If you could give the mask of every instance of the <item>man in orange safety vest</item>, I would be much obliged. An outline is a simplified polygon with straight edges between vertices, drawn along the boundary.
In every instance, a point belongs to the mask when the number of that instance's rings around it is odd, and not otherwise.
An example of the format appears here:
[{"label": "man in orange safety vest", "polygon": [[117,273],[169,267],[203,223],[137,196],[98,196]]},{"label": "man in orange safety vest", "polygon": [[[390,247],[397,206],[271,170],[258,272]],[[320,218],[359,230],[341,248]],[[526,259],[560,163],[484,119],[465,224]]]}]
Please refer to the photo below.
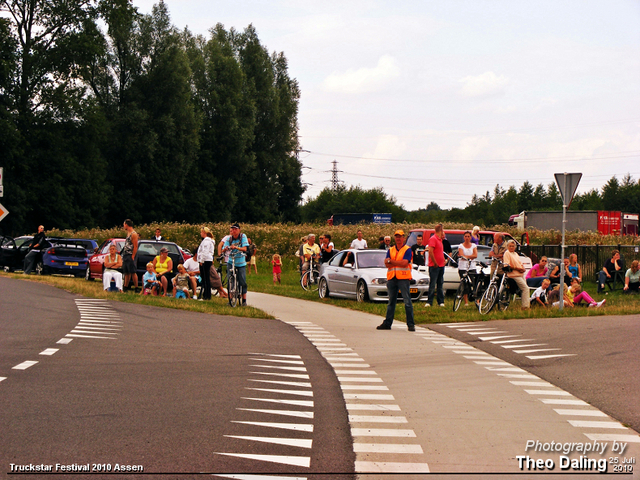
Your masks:
[{"label": "man in orange safety vest", "polygon": [[412,264],[413,254],[411,248],[405,245],[405,235],[403,230],[397,230],[394,235],[395,239],[395,245],[388,250],[384,263],[387,268],[387,280],[388,302],[386,317],[383,323],[376,328],[379,330],[390,330],[392,325],[397,301],[398,291],[402,296],[405,306],[408,330],[412,332],[415,331],[412,300],[410,294],[410,282],[412,278]]}]

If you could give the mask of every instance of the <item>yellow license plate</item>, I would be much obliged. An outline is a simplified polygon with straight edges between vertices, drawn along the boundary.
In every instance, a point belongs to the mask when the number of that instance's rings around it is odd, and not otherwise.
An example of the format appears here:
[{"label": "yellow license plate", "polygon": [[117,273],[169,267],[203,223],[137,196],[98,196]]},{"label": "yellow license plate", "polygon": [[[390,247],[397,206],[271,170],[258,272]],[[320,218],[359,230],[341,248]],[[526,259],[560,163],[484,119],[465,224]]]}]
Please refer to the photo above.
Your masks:
[{"label": "yellow license plate", "polygon": [[65,265],[68,266],[79,266],[79,263],[77,262],[65,262]]},{"label": "yellow license plate", "polygon": [[413,294],[418,293],[418,289],[416,288],[410,288],[410,293]]}]

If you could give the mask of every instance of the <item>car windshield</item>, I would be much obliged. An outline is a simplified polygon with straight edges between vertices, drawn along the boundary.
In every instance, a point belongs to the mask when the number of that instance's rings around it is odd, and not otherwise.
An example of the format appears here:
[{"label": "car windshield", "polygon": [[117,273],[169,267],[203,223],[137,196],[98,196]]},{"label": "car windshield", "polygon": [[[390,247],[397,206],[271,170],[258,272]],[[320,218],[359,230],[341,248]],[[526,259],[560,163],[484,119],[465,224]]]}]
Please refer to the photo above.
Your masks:
[{"label": "car windshield", "polygon": [[378,251],[364,251],[358,252],[357,258],[358,264],[358,268],[362,269],[365,268],[385,268],[384,261],[386,257],[386,251],[376,250]]},{"label": "car windshield", "polygon": [[28,243],[32,240],[33,237],[19,237],[14,240],[15,242],[16,248],[19,248],[24,245]]},{"label": "car windshield", "polygon": [[100,254],[105,254],[109,253],[109,249],[111,245],[111,244],[115,244],[118,253],[122,253],[122,251],[124,247],[124,241],[117,241],[115,242],[107,240],[103,244],[100,250]]}]

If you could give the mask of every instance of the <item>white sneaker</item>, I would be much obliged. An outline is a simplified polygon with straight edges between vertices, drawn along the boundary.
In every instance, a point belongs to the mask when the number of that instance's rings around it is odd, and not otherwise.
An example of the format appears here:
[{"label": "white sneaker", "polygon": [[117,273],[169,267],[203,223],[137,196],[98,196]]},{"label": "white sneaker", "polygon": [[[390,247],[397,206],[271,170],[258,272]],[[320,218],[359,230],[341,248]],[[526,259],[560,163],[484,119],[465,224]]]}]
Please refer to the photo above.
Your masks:
[{"label": "white sneaker", "polygon": [[445,305],[446,304],[443,303],[439,304],[440,307],[444,307]]},{"label": "white sneaker", "polygon": [[197,300],[198,296],[197,298],[197,295],[193,295],[193,299],[196,300]]},{"label": "white sneaker", "polygon": [[606,303],[606,299],[604,299],[600,302],[599,302],[596,304],[598,308],[602,306]]},{"label": "white sneaker", "polygon": [[431,304],[427,303],[425,303],[425,307],[431,307]]}]

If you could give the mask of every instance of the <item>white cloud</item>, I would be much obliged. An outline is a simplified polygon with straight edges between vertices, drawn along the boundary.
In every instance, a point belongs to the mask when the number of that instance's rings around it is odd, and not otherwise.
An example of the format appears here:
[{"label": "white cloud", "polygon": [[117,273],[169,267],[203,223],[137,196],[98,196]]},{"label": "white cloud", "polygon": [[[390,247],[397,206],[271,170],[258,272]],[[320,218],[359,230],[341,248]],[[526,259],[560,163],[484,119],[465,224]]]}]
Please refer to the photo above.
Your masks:
[{"label": "white cloud", "polygon": [[502,75],[498,76],[493,72],[489,71],[477,76],[468,76],[460,80],[463,85],[461,92],[464,96],[471,97],[483,97],[500,95],[504,94],[505,88],[509,81],[509,79]]},{"label": "white cloud", "polygon": [[323,85],[325,90],[338,93],[368,93],[380,91],[389,84],[392,80],[400,75],[400,71],[394,58],[389,55],[385,55],[380,58],[376,67],[372,68],[364,67],[356,70],[350,69],[343,73],[334,72],[326,78]]}]

